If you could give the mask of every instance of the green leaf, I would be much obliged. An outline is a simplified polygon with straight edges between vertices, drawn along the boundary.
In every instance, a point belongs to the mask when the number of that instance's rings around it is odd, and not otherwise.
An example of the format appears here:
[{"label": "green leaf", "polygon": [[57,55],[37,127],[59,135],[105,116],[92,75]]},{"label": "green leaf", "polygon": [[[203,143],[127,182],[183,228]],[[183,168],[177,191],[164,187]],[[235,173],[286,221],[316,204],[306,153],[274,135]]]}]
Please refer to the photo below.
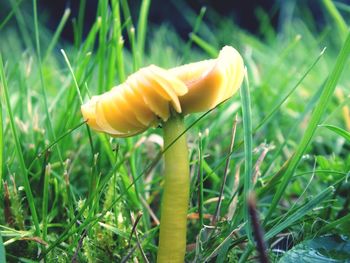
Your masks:
[{"label": "green leaf", "polygon": [[284,256],[280,259],[279,263],[287,263],[291,262],[296,263],[308,263],[339,262],[350,262],[350,240],[344,236],[332,235],[319,237],[311,240],[305,241],[297,245],[293,248],[285,253]]},{"label": "green leaf", "polygon": [[331,125],[320,125],[320,127],[325,127],[341,136],[347,140],[349,143],[350,141],[350,133],[347,131],[341,128]]}]

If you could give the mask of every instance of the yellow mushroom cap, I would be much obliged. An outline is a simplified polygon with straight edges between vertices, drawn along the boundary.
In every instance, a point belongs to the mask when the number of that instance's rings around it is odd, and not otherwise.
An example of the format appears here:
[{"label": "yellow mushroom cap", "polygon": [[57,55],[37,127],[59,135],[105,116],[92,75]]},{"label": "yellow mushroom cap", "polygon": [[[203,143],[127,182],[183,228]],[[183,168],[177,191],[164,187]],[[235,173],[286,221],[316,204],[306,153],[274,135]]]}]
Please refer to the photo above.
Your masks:
[{"label": "yellow mushroom cap", "polygon": [[109,91],[101,95],[92,97],[90,101],[81,106],[81,110],[84,118],[90,127],[97,131],[105,132],[116,137],[128,137],[145,131],[148,127],[157,125],[160,121],[167,121],[171,114],[171,107],[178,113],[186,114],[205,111],[213,108],[223,101],[231,97],[239,88],[242,82],[244,75],[244,65],[243,60],[239,53],[233,47],[225,46],[220,52],[217,59],[206,60],[185,65],[166,70],[153,65],[143,68],[129,76],[125,82],[113,88]]},{"label": "yellow mushroom cap", "polygon": [[181,97],[180,98],[181,107],[184,114],[206,111],[213,108],[225,100],[231,97],[239,88],[243,80],[244,74],[244,64],[241,56],[235,48],[229,46],[225,46],[221,50],[217,59],[206,60],[185,65],[168,70],[184,82],[188,88],[188,93]]}]

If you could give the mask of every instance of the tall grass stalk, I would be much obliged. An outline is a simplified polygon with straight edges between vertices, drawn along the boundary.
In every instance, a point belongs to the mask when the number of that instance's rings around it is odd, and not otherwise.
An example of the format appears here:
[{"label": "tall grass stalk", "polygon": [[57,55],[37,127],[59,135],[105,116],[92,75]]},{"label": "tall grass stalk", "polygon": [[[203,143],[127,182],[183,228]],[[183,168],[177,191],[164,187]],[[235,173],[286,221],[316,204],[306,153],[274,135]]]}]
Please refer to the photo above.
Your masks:
[{"label": "tall grass stalk", "polygon": [[143,0],[142,2],[140,11],[138,24],[137,29],[137,37],[138,57],[139,55],[138,61],[138,65],[142,65],[144,55],[144,51],[146,39],[147,27],[147,21],[151,0]]},{"label": "tall grass stalk", "polygon": [[251,224],[251,220],[249,215],[248,206],[248,200],[249,194],[253,187],[252,176],[253,159],[252,154],[253,146],[252,125],[251,101],[250,96],[249,83],[247,73],[245,75],[245,81],[240,90],[242,106],[242,112],[244,135],[244,158],[245,162],[244,181],[243,199],[244,205],[244,221],[247,222],[245,228],[250,242],[253,242],[253,238]]}]

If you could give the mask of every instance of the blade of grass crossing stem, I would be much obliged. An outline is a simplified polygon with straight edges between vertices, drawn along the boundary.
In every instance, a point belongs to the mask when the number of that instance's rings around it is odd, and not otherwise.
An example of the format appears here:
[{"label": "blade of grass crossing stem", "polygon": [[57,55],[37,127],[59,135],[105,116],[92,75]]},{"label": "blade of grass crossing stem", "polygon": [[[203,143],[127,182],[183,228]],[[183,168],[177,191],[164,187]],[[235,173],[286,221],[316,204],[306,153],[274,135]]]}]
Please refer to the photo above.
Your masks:
[{"label": "blade of grass crossing stem", "polygon": [[103,0],[99,1],[98,10],[99,8],[99,14],[101,18],[101,26],[99,34],[99,38],[98,59],[98,92],[99,94],[103,93],[106,89],[107,88],[108,89],[111,87],[105,87],[104,76],[105,78],[105,63],[106,41],[108,31],[107,29],[108,23],[107,18],[108,4],[108,0]]},{"label": "blade of grass crossing stem", "polygon": [[243,128],[244,132],[244,157],[245,161],[244,180],[243,198],[244,208],[244,221],[247,222],[245,228],[250,242],[253,242],[253,239],[249,213],[248,208],[248,197],[249,193],[252,188],[252,154],[252,126],[251,105],[249,83],[247,75],[247,71],[245,71],[245,78],[244,83],[241,88],[240,91],[242,107]]},{"label": "blade of grass crossing stem", "polygon": [[[36,48],[37,56],[39,67],[40,82],[41,90],[43,98],[45,111],[46,115],[45,122],[46,120],[46,128],[48,129],[50,140],[55,140],[56,138],[49,112],[48,108],[48,104],[46,90],[44,82],[44,78],[42,68],[41,52],[39,34],[38,16],[37,13],[37,1],[33,0],[33,8],[34,20],[35,34]],[[60,150],[60,149],[57,145],[57,152],[61,163],[63,163],[63,159]]]},{"label": "blade of grass crossing stem", "polygon": [[321,202],[326,198],[334,191],[334,187],[330,186],[314,197],[312,198],[303,205],[292,214],[285,218],[281,223],[277,225],[272,227],[265,235],[265,240],[267,241],[272,238],[285,229],[290,226],[298,220],[303,217],[315,207],[320,205]]},{"label": "blade of grass crossing stem", "polygon": [[3,62],[2,58],[2,54],[0,52],[0,73],[3,90],[7,111],[10,121],[10,125],[11,129],[15,142],[15,149],[17,157],[19,162],[20,172],[23,181],[25,193],[28,201],[30,210],[33,220],[35,228],[35,234],[40,237],[40,230],[39,221],[37,215],[34,199],[30,185],[28,175],[28,171],[26,168],[24,158],[16,128],[14,118],[11,107],[10,102],[6,77],[5,75]]},{"label": "blade of grass crossing stem", "polygon": [[139,15],[139,19],[137,29],[137,42],[139,59],[138,60],[138,65],[142,65],[144,49],[146,36],[147,28],[147,21],[151,0],[143,0],[141,6]]},{"label": "blade of grass crossing stem", "polygon": [[336,133],[341,136],[349,142],[350,142],[350,132],[347,131],[338,127],[331,125],[321,125],[318,127],[323,127],[327,128],[332,131]]},{"label": "blade of grass crossing stem", "polygon": [[57,43],[63,29],[67,22],[71,12],[72,11],[68,8],[66,8],[58,26],[47,49],[43,58],[43,62],[45,62],[49,54],[50,54]]},{"label": "blade of grass crossing stem", "polygon": [[350,54],[350,33],[348,33],[347,37],[340,51],[338,56],[334,67],[325,84],[325,86],[310,118],[309,123],[303,136],[289,164],[275,195],[273,199],[268,212],[265,218],[264,224],[266,224],[272,214],[276,208],[283,194],[291,179],[294,172],[307,148],[317,128],[330,100],[332,95],[334,92],[337,83],[345,66],[347,60]]}]

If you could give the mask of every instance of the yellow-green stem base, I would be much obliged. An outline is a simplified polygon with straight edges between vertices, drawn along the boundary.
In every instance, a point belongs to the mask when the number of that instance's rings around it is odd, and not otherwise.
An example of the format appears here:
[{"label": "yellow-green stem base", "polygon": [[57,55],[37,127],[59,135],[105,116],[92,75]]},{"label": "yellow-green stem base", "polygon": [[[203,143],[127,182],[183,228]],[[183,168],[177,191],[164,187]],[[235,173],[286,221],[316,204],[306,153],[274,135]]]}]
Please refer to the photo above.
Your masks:
[{"label": "yellow-green stem base", "polygon": [[[161,212],[160,225],[160,232],[159,245],[157,259],[157,263],[184,262],[184,258],[186,250],[186,240],[187,214],[189,198],[189,185],[190,181],[189,170],[189,161],[187,143],[185,133],[178,140],[177,137],[185,131],[183,116],[175,115],[170,118],[163,126],[164,134],[164,149],[167,149],[164,154],[165,166],[165,179]],[[176,138],[177,142],[173,143]]]}]

